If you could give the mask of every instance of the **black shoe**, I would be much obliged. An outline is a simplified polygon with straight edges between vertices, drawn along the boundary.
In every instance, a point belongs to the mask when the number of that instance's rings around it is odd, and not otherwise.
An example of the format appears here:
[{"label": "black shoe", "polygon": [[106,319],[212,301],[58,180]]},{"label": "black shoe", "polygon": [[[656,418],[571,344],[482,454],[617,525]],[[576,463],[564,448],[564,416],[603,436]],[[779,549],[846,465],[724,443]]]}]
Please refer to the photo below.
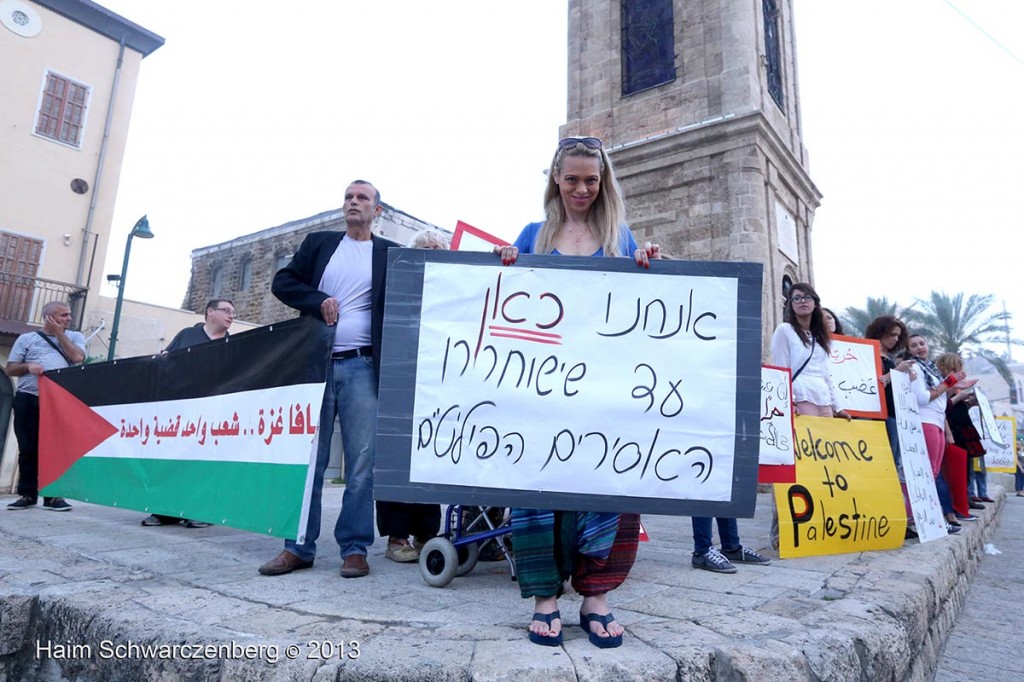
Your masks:
[{"label": "black shoe", "polygon": [[7,505],[7,510],[21,510],[34,508],[37,503],[37,497],[21,496],[15,501]]},{"label": "black shoe", "polygon": [[905,532],[905,539],[914,539],[920,537],[914,526],[908,525]]},{"label": "black shoe", "polygon": [[979,502],[974,502],[972,501],[968,503],[969,509],[978,510],[983,510],[987,507]]},{"label": "black shoe", "polygon": [[73,507],[62,498],[58,497],[44,497],[43,508],[49,510],[53,511],[66,512],[71,510]]}]

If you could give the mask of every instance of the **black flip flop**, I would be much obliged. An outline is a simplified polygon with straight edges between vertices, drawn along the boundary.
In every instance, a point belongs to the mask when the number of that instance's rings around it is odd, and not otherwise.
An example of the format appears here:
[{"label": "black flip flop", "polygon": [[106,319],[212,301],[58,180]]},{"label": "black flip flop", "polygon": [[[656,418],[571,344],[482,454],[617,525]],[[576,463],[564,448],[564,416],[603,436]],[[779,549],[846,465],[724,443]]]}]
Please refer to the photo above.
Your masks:
[{"label": "black flip flop", "polygon": [[[544,646],[560,646],[563,642],[563,634],[561,630],[556,636],[544,635],[530,631],[529,638],[532,643]],[[556,610],[548,614],[534,613],[531,620],[545,622],[550,628],[552,619],[561,619],[560,612]]]}]

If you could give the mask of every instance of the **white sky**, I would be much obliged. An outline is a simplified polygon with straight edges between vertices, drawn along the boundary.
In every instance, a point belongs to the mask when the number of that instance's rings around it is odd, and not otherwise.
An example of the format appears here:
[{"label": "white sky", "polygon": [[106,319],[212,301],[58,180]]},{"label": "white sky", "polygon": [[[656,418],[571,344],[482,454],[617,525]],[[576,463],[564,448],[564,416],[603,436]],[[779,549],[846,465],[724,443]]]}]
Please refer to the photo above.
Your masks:
[{"label": "white sky", "polygon": [[[559,0],[525,0],[501,4],[476,0],[282,3],[263,0],[100,0],[102,5],[167,38],[165,45],[143,61],[104,273],[119,272],[127,233],[140,215],[148,214],[156,239],[134,242],[126,292],[127,298],[178,307],[188,285],[191,250],[337,207],[347,181],[357,177],[373,181],[391,206],[451,230],[458,219],[512,240],[524,224],[542,217],[543,174],[566,114],[566,3]],[[908,303],[934,289],[995,294],[1024,325],[1024,259],[1013,221],[1021,222],[1016,198],[1024,192],[1024,61],[1024,3],[1001,0],[953,0],[982,30],[975,27],[944,0],[863,0],[857,3],[795,0],[800,99],[811,177],[824,195],[812,234],[816,287],[828,307],[863,306],[868,295]]]}]

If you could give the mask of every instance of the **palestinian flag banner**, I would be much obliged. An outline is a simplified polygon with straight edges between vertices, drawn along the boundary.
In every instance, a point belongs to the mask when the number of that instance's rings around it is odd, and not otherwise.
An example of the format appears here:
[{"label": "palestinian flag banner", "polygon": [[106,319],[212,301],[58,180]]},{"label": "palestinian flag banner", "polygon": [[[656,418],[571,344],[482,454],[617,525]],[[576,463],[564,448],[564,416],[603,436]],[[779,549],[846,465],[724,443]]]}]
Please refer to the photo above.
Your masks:
[{"label": "palestinian flag banner", "polygon": [[317,446],[317,434],[333,331],[317,319],[301,317],[169,353],[50,371],[40,378],[40,460],[39,483],[41,494],[208,522],[302,542],[308,513]]}]

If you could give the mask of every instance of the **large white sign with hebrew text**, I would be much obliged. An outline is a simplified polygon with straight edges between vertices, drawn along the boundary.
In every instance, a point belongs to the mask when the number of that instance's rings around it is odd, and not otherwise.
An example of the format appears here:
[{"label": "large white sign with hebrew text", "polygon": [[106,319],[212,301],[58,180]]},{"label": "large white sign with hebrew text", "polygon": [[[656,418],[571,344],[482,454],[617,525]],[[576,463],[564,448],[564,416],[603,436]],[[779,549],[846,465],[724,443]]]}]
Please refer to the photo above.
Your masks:
[{"label": "large white sign with hebrew text", "polygon": [[586,287],[579,286],[580,274],[571,270],[487,267],[427,261],[424,272],[409,478],[410,482],[497,487],[519,490],[721,501],[731,499],[736,425],[737,282],[733,278],[646,274],[642,292],[628,273],[590,273]]}]

